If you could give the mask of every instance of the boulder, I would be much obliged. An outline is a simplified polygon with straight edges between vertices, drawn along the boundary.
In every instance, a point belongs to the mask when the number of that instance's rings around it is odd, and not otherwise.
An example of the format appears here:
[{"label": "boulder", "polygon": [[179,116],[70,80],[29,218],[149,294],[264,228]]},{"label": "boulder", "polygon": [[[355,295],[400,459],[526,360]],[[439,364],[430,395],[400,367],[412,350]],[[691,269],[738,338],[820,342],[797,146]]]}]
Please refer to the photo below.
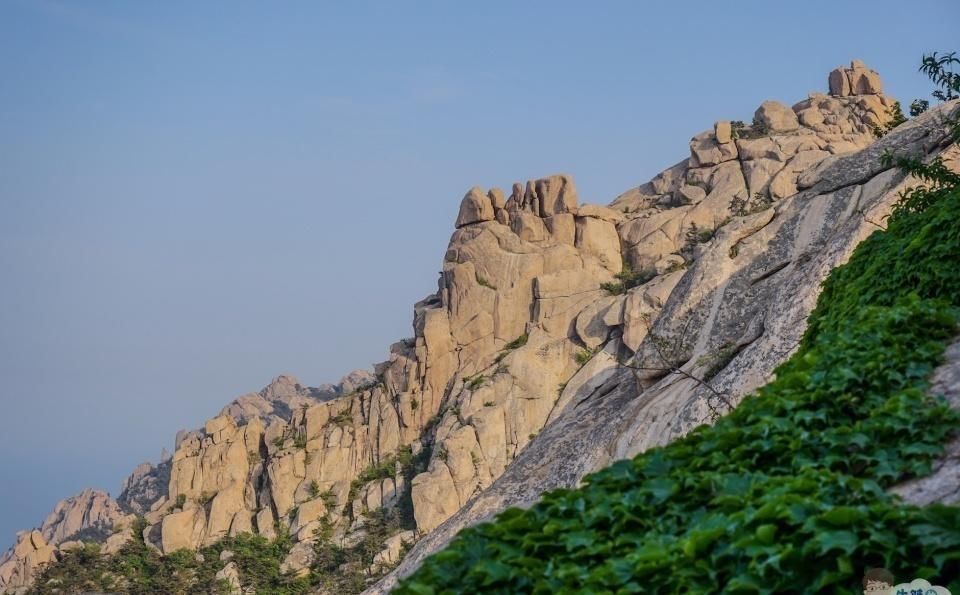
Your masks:
[{"label": "boulder", "polygon": [[161,546],[163,553],[167,554],[180,549],[195,550],[201,545],[205,523],[205,516],[202,508],[193,508],[188,510],[173,512],[165,516],[161,523]]},{"label": "boulder", "polygon": [[839,67],[830,73],[828,79],[830,94],[836,96],[882,94],[882,82],[877,72],[869,68],[862,62],[858,60],[853,60],[849,68]]},{"label": "boulder", "polygon": [[600,262],[603,267],[613,272],[619,272],[622,267],[620,252],[620,239],[615,225],[611,222],[590,217],[578,217],[576,223],[576,245],[582,252],[595,256]]},{"label": "boulder", "polygon": [[415,535],[413,531],[407,530],[392,536],[386,539],[383,544],[383,549],[374,556],[374,566],[379,567],[387,567],[399,562],[402,549],[406,545],[412,545],[415,540]]},{"label": "boulder", "polygon": [[718,143],[723,144],[731,142],[732,138],[732,129],[730,121],[722,120],[716,122],[714,126],[714,134]]},{"label": "boulder", "polygon": [[[231,561],[227,563],[224,567],[215,574],[215,580],[225,582],[227,589],[225,592],[230,595],[240,595],[242,592],[239,569],[236,563]],[[222,593],[225,591],[217,591]]]},{"label": "boulder", "polygon": [[309,542],[300,542],[293,546],[288,554],[281,564],[280,569],[281,573],[295,577],[300,577],[308,575],[315,556],[313,544]]},{"label": "boulder", "polygon": [[458,228],[475,223],[493,220],[495,215],[491,201],[489,196],[485,195],[479,187],[473,187],[467,193],[462,200],[456,222]]},{"label": "boulder", "polygon": [[755,119],[764,124],[769,131],[774,132],[787,132],[795,130],[799,127],[799,122],[797,116],[792,109],[781,103],[776,101],[764,101],[755,113]]}]

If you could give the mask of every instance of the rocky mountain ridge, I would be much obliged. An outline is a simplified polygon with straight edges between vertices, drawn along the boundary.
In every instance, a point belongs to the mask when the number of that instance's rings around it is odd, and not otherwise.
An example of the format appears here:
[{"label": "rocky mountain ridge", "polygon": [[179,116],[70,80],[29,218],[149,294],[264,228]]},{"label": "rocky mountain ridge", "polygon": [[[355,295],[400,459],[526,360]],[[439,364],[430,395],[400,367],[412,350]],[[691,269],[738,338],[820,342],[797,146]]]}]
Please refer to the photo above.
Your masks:
[{"label": "rocky mountain ridge", "polygon": [[[676,437],[728,410],[745,394],[762,383],[795,347],[822,281],[882,219],[909,179],[879,163],[885,149],[933,155],[948,150],[935,111],[902,125],[877,142],[873,131],[890,121],[894,100],[884,95],[878,75],[857,61],[828,75],[830,94],[815,94],[792,106],[764,101],[751,124],[722,121],[690,140],[690,156],[605,206],[581,204],[571,177],[559,175],[512,185],[511,193],[473,188],[463,197],[437,291],[414,306],[414,336],[391,345],[389,359],[375,367],[375,374],[355,373],[337,385],[311,389],[284,375],[261,391],[237,398],[200,430],[179,433],[171,459],[135,469],[115,503],[103,492],[86,491],[61,503],[39,530],[22,534],[0,561],[0,591],[24,592],[40,568],[81,538],[104,541],[107,554],[133,538],[136,514],[144,516],[143,541],[163,553],[203,547],[230,535],[252,532],[269,537],[288,531],[297,542],[282,567],[292,575],[308,573],[318,533],[328,528],[342,545],[359,540],[371,512],[396,509],[408,518],[364,572],[373,577],[401,562],[399,568],[374,589],[384,590],[461,529],[511,505],[530,505],[545,489],[575,485],[585,473]],[[405,543],[414,547],[400,562]]]}]

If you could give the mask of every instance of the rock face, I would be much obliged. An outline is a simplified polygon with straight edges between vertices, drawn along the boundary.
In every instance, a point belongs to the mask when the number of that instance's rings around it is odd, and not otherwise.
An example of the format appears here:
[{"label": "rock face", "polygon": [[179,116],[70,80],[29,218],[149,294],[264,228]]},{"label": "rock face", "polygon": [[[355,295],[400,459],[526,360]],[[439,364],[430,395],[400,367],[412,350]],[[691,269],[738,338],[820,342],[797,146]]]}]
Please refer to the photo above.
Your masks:
[{"label": "rock face", "polygon": [[831,72],[828,77],[829,91],[831,95],[843,97],[848,96],[882,94],[882,85],[878,73],[870,69],[858,59],[851,62],[850,68],[839,67]]},{"label": "rock face", "polygon": [[35,575],[43,566],[56,560],[56,547],[47,543],[40,531],[34,530],[29,532],[18,533],[16,544],[0,558],[0,589],[5,593],[21,593],[26,591],[32,583]]},{"label": "rock face", "polygon": [[68,540],[104,541],[111,533],[114,526],[126,518],[119,505],[105,492],[97,490],[88,489],[57,504],[54,510],[44,521],[41,527],[41,532],[47,543],[56,545]]},{"label": "rock face", "polygon": [[[682,435],[764,382],[795,345],[822,280],[882,218],[906,182],[898,172],[880,167],[880,153],[887,148],[934,154],[944,146],[934,110],[875,141],[872,132],[892,104],[861,63],[830,75],[832,96],[814,94],[791,107],[770,100],[759,107],[752,127],[724,120],[690,140],[689,157],[604,206],[580,204],[572,177],[559,175],[513,184],[510,193],[473,187],[463,197],[436,291],[413,306],[413,336],[391,345],[388,359],[369,372],[353,372],[337,384],[310,389],[291,376],[279,376],[261,391],[238,397],[200,429],[178,433],[173,456],[157,465],[140,465],[126,481],[116,504],[104,493],[85,492],[57,510],[37,535],[25,534],[0,563],[0,591],[26,586],[41,563],[54,559],[56,542],[91,527],[123,528],[130,512],[144,515],[144,541],[164,553],[208,545],[228,536],[250,531],[272,538],[281,527],[299,541],[282,565],[285,573],[304,574],[311,563],[316,529],[330,527],[335,538],[349,544],[364,532],[365,512],[410,505],[417,529],[393,535],[384,542],[370,571],[395,565],[407,545],[418,542],[396,570],[404,575],[461,529],[511,505],[529,505],[546,489],[575,485],[586,472]],[[697,382],[670,372],[679,367],[695,378],[707,375],[722,400]],[[238,587],[237,566],[227,563],[217,576]],[[132,534],[123,529],[106,543],[113,552]],[[423,462],[414,474],[409,459]],[[387,589],[396,574],[376,588]]]},{"label": "rock face", "polygon": [[[582,310],[576,327],[601,348],[565,387],[579,386],[577,398],[561,398],[543,430],[497,479],[414,546],[394,572],[368,591],[384,592],[463,529],[511,506],[529,507],[546,490],[576,486],[584,475],[617,460],[670,441],[735,406],[744,395],[767,381],[775,368],[796,348],[823,280],[889,212],[902,189],[919,183],[880,163],[885,150],[914,155],[954,154],[942,124],[944,110],[956,108],[957,101],[902,125],[881,140],[870,143],[856,124],[846,141],[866,147],[859,152],[839,151],[839,136],[830,141],[838,152],[795,173],[798,191],[742,210],[734,203],[726,221],[708,240],[691,251],[676,281],[663,274],[628,292],[622,307],[617,297],[598,300]],[[627,218],[618,226],[625,246],[635,246],[636,228],[673,230],[694,209],[662,200],[665,194],[678,192],[704,160],[695,155],[614,202]],[[904,486],[901,494],[918,502],[952,501],[957,495],[957,446],[953,444],[930,484]],[[749,160],[769,159],[785,146],[844,132],[801,132],[795,135],[738,140],[738,170]],[[795,106],[795,112],[833,106],[847,114],[871,118],[853,103],[826,103],[836,99],[816,96]],[[640,305],[654,301],[650,286],[665,284],[657,317],[645,317]],[[646,251],[628,250],[628,256],[642,266],[664,256],[658,246],[651,257]],[[602,325],[623,324],[623,335],[602,339]],[[706,176],[694,174],[692,179],[709,181],[718,173],[714,168]],[[626,348],[631,368],[617,363]],[[630,320],[644,321],[630,332]],[[709,387],[693,379],[706,377]]]}]

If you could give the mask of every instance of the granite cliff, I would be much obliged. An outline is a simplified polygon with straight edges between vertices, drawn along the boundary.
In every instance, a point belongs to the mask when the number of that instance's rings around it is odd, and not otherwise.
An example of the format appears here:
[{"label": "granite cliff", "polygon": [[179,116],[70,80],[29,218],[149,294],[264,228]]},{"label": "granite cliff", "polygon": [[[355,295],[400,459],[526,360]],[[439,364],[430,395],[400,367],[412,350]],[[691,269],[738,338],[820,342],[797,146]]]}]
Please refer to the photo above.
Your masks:
[{"label": "granite cliff", "polygon": [[[883,221],[903,188],[918,183],[879,159],[886,149],[930,158],[938,154],[955,167],[960,153],[942,127],[943,106],[901,124],[878,139],[874,131],[890,124],[896,109],[876,73],[857,61],[828,74],[828,94],[815,93],[793,105],[763,101],[751,123],[720,121],[690,140],[688,157],[604,206],[582,203],[571,176],[559,175],[513,184],[511,190],[472,188],[463,197],[436,291],[414,305],[413,336],[390,346],[389,357],[371,372],[355,371],[335,385],[310,388],[282,375],[261,391],[238,397],[199,429],[179,432],[170,458],[136,468],[116,499],[92,489],[62,501],[38,529],[19,534],[16,545],[0,558],[0,592],[27,592],[40,569],[87,541],[102,542],[101,555],[109,555],[136,539],[162,554],[199,549],[245,533],[293,538],[280,569],[289,577],[308,576],[316,563],[318,539],[349,548],[382,533],[371,561],[345,570],[364,577],[363,586],[382,593],[465,528],[511,506],[530,506],[548,489],[576,486],[583,476],[618,460],[671,441],[731,410],[796,349],[823,281]],[[219,576],[239,591],[248,581],[227,558]],[[956,494],[956,477],[943,472],[937,494]],[[392,514],[387,534],[370,523]]]}]

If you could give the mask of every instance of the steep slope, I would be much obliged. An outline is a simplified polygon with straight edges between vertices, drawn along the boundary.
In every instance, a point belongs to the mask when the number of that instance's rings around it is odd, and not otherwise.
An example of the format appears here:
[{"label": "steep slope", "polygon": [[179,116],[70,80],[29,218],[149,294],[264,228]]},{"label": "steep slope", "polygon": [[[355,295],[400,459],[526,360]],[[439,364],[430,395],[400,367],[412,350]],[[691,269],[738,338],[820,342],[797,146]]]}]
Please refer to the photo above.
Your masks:
[{"label": "steep slope", "polygon": [[712,238],[675,287],[657,319],[643,322],[644,336],[627,368],[621,364],[606,381],[589,387],[549,425],[493,486],[468,504],[411,550],[395,573],[377,588],[384,590],[463,529],[511,506],[530,506],[548,489],[576,487],[585,475],[618,460],[669,442],[727,411],[745,395],[767,381],[777,367],[798,347],[822,282],[833,268],[845,261],[861,240],[878,228],[902,189],[918,183],[880,159],[885,151],[929,157],[940,153],[957,170],[958,149],[950,141],[942,122],[947,105],[898,127],[890,134],[857,153],[826,159],[800,176],[797,183],[807,188],[767,210],[732,219]]},{"label": "steep slope", "polygon": [[[355,375],[335,387],[307,388],[291,377],[280,377],[262,391],[240,397],[199,430],[179,433],[171,459],[135,470],[118,499],[125,517],[111,521],[111,547],[133,547],[139,556],[204,548],[205,556],[251,532],[276,540],[286,587],[294,593],[327,574],[338,578],[326,587],[352,591],[394,566],[408,545],[419,541],[398,569],[406,574],[460,530],[509,506],[532,504],[546,489],[575,486],[589,471],[671,440],[729,410],[746,393],[767,381],[774,368],[796,348],[822,279],[880,222],[906,181],[897,171],[880,165],[879,155],[887,148],[933,155],[945,147],[935,112],[903,125],[875,144],[873,128],[888,122],[893,101],[882,94],[877,74],[856,62],[829,75],[831,96],[816,94],[792,107],[765,101],[752,124],[722,122],[691,140],[689,158],[604,206],[580,204],[571,178],[561,175],[514,185],[509,197],[499,190],[471,189],[462,201],[437,290],[414,307],[414,336],[391,346],[389,360],[376,366],[374,378]],[[0,562],[0,590],[23,590],[42,563],[71,556],[28,532]],[[248,584],[241,563],[236,581]],[[127,513],[143,515],[143,522],[133,523]]]},{"label": "steep slope", "polygon": [[955,500],[956,489],[940,490],[957,473],[941,460],[946,442],[960,432],[960,415],[941,394],[956,397],[956,349],[945,350],[960,330],[960,176],[953,175],[950,188],[913,196],[896,208],[886,230],[874,232],[854,253],[849,262],[831,273],[796,352],[769,383],[713,426],[704,425],[666,447],[654,448],[586,478],[579,489],[554,491],[529,510],[509,510],[492,523],[465,530],[446,551],[426,561],[422,569],[397,589],[396,593],[517,592],[860,592],[864,569],[881,566],[906,579],[919,575],[955,590],[960,586],[960,508],[938,505],[915,507],[886,492],[904,479],[933,473],[941,478],[922,489],[923,478],[892,490],[916,501]]}]

